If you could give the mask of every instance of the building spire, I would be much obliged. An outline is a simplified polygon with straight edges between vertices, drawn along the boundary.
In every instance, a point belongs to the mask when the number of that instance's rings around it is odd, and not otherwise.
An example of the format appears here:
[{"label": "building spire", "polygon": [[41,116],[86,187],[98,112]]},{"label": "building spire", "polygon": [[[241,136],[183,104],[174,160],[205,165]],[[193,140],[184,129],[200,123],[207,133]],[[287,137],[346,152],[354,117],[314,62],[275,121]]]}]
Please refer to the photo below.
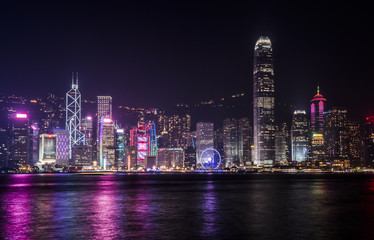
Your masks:
[{"label": "building spire", "polygon": [[78,72],[76,72],[76,84],[75,82],[77,89],[78,87]]},{"label": "building spire", "polygon": [[317,86],[317,95],[320,95],[319,84]]},{"label": "building spire", "polygon": [[74,72],[72,72],[72,87],[73,89],[74,81]]}]

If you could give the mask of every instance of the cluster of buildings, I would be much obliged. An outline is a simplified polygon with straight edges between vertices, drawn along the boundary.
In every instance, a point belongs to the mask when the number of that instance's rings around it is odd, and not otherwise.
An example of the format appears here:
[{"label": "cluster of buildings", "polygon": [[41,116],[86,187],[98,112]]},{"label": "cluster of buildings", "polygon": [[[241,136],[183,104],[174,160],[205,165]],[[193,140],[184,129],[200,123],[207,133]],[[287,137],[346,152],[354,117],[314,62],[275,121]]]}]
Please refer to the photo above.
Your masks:
[{"label": "cluster of buildings", "polygon": [[[374,116],[370,116],[359,123],[350,120],[346,109],[339,107],[326,108],[326,100],[317,87],[317,94],[312,98],[308,109],[293,109],[292,122],[276,122],[275,111],[276,107],[272,49],[271,40],[266,37],[260,37],[256,43],[254,51],[253,86],[253,115],[237,116],[227,114],[218,121],[199,121],[200,116],[191,114],[191,108],[187,105],[177,105],[182,111],[170,113],[156,109],[131,108],[122,106],[113,107],[112,96],[97,96],[96,101],[82,100],[78,82],[78,73],[72,74],[72,86],[64,98],[50,94],[45,98],[28,99],[12,95],[0,97],[0,166],[3,171],[23,172],[42,171],[110,170],[119,171],[130,171],[147,169],[170,170],[188,170],[203,169],[209,161],[217,163],[214,169],[262,169],[271,168],[355,169],[374,166]],[[217,108],[226,108],[224,97],[215,103],[212,99],[194,106],[201,109],[211,106]],[[245,94],[235,94],[231,100],[242,98]],[[218,153],[220,159],[216,162],[215,158],[214,151]],[[248,103],[245,108],[252,109],[252,105]],[[204,155],[207,150],[213,150],[208,155]]]}]

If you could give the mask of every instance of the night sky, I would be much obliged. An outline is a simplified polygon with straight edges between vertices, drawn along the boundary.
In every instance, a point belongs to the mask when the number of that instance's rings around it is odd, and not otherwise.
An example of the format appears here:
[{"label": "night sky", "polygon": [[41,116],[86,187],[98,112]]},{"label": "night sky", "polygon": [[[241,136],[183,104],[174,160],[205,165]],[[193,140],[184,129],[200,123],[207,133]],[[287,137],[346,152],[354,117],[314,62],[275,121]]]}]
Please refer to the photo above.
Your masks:
[{"label": "night sky", "polygon": [[358,1],[347,4],[332,5],[318,4],[314,1],[299,1],[295,3],[254,3],[247,1],[206,2],[180,1],[165,2],[159,1],[133,1],[117,3],[109,1],[82,3],[59,1],[36,2],[32,1],[0,1],[0,24],[1,28],[0,47],[0,77],[1,81],[0,92],[29,96],[45,96],[49,91],[62,96],[69,90],[71,83],[71,71],[79,71],[82,98],[95,99],[97,95],[112,95],[115,103],[128,106],[165,107],[179,103],[192,103],[242,92],[252,94],[252,77],[253,51],[256,40],[262,35],[269,36],[273,44],[276,87],[276,101],[309,109],[309,102],[315,93],[317,84],[320,83],[321,93],[328,99],[327,106],[346,106],[351,116],[362,116],[374,111],[373,80],[374,33],[372,8]]}]

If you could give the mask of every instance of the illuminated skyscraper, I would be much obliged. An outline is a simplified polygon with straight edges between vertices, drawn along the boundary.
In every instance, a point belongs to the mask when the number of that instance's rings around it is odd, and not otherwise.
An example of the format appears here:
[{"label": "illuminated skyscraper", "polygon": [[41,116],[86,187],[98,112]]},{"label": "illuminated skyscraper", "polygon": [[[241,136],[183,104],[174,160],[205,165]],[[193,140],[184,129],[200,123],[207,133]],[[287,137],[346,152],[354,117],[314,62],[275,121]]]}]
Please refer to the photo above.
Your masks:
[{"label": "illuminated skyscraper", "polygon": [[323,134],[324,128],[324,102],[327,100],[320,94],[319,87],[318,85],[317,89],[317,93],[313,98],[311,101],[311,133],[313,134],[315,133],[319,133]]},{"label": "illuminated skyscraper", "polygon": [[350,160],[353,167],[362,167],[363,165],[363,140],[362,135],[360,131],[360,125],[356,122],[349,121],[348,124],[348,155]]},{"label": "illuminated skyscraper", "polygon": [[196,153],[197,165],[199,164],[201,165],[200,157],[204,150],[215,147],[214,146],[214,124],[210,122],[200,122],[196,123]]},{"label": "illuminated skyscraper", "polygon": [[98,145],[99,151],[98,150],[99,155],[99,159],[101,168],[104,170],[116,167],[115,160],[115,145],[114,124],[111,118],[105,118],[102,115],[99,130],[99,141]]},{"label": "illuminated skyscraper", "polygon": [[324,122],[325,120],[324,129],[325,155],[331,160],[344,160],[348,159],[348,127],[347,110],[342,108],[337,108],[335,107],[330,110],[324,113]]},{"label": "illuminated skyscraper", "polygon": [[308,160],[309,144],[309,129],[307,116],[305,111],[303,110],[296,110],[293,115],[291,131],[292,161],[295,162],[299,162],[306,161]]},{"label": "illuminated skyscraper", "polygon": [[93,120],[92,116],[87,116],[86,118],[82,119],[81,130],[84,135],[85,143],[85,145],[89,145],[92,146],[94,142],[93,139]]},{"label": "illuminated skyscraper", "polygon": [[253,84],[253,110],[254,152],[254,165],[269,167],[272,166],[275,159],[275,131],[274,108],[275,104],[274,91],[274,75],[273,68],[272,47],[270,39],[267,37],[260,37],[257,41],[255,46],[254,55]]},{"label": "illuminated skyscraper", "polygon": [[96,138],[97,144],[96,143],[97,148],[97,158],[100,163],[100,164],[102,168],[102,159],[100,159],[100,130],[101,124],[104,118],[112,120],[112,97],[110,96],[97,96],[97,135],[96,133],[97,139]]},{"label": "illuminated skyscraper", "polygon": [[72,88],[66,94],[66,128],[69,132],[69,158],[73,157],[72,156],[72,149],[74,146],[83,144],[84,140],[84,136],[80,130],[81,126],[81,96],[80,92],[78,88],[78,72],[75,77],[73,72],[72,77]]},{"label": "illuminated skyscraper", "polygon": [[8,162],[8,167],[17,169],[23,166],[26,166],[30,164],[30,134],[30,128],[28,115],[24,113],[17,113],[11,118],[10,129],[10,137],[9,146],[10,154]]}]

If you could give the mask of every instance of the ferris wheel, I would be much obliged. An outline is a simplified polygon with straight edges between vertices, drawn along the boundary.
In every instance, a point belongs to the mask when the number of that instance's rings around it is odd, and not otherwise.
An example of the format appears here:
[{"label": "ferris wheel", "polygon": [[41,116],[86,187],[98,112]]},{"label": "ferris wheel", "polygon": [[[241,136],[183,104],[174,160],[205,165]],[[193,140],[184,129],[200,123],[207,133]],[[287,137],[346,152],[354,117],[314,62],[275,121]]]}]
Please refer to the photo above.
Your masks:
[{"label": "ferris wheel", "polygon": [[205,150],[201,153],[200,159],[203,170],[207,170],[209,169],[211,170],[218,169],[221,163],[221,156],[217,150],[212,148],[209,148]]}]

